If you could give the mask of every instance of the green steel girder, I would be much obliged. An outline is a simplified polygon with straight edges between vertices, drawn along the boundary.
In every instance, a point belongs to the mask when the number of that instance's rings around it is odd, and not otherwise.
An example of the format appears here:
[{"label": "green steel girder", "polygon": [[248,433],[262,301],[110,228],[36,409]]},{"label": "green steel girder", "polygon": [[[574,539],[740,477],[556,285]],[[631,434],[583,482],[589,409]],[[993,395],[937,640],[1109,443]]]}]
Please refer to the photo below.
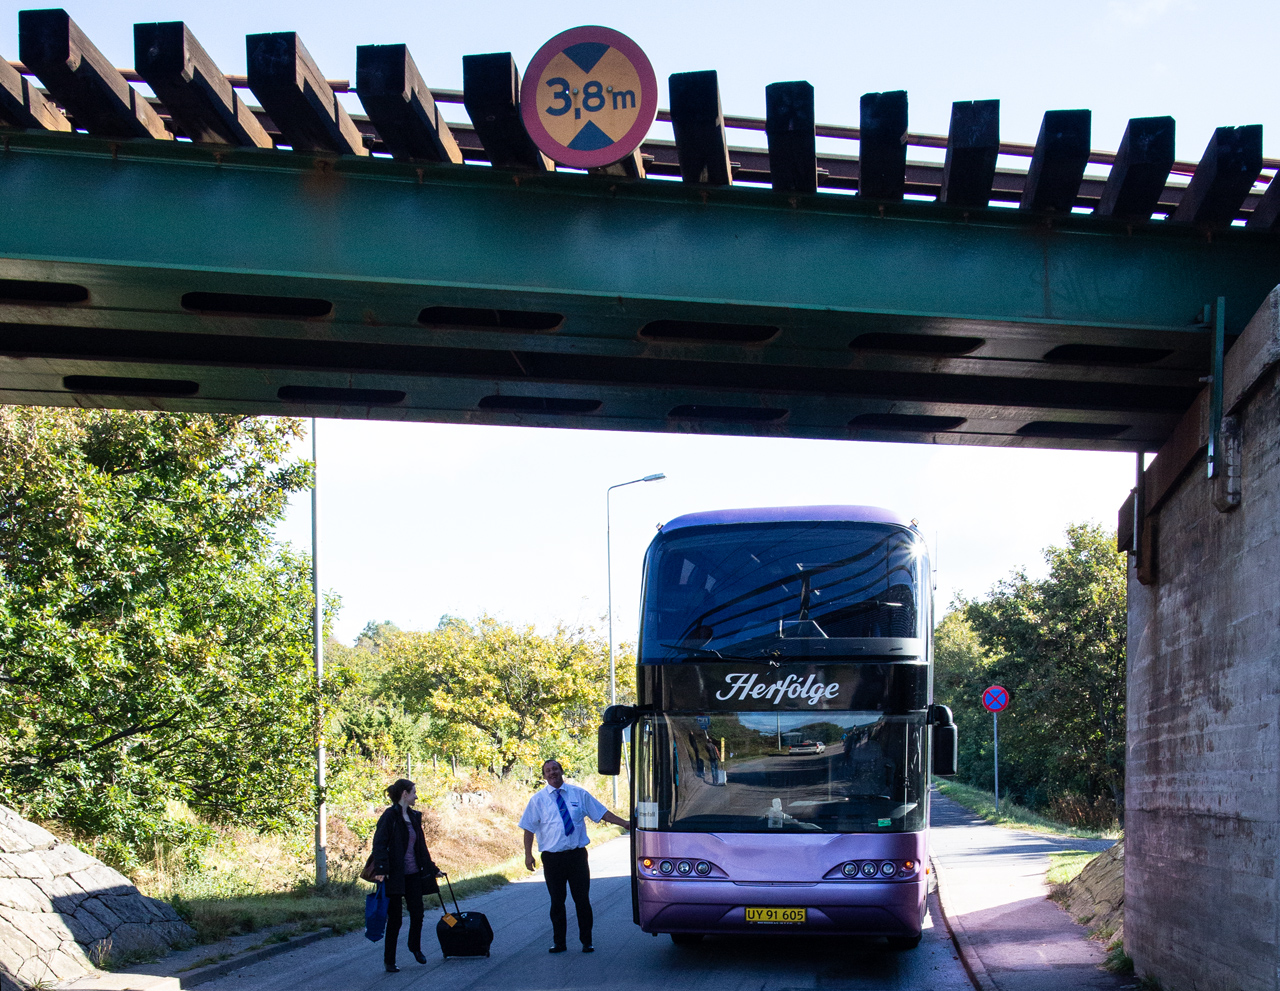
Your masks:
[{"label": "green steel girder", "polygon": [[[62,305],[0,300],[0,401],[129,405],[437,420],[1130,449],[1156,448],[1197,393],[1210,353],[1202,306],[1225,295],[1229,334],[1236,334],[1280,277],[1280,238],[1238,228],[1212,234],[1162,223],[1132,228],[1083,215],[1048,220],[1000,209],[963,213],[930,203],[874,204],[840,193],[788,198],[760,188],[694,189],[674,182],[563,174],[521,176],[476,166],[415,166],[383,159],[330,159],[276,151],[223,151],[183,143],[130,142],[30,133],[7,133],[0,159],[0,279],[74,283],[89,289],[85,302]],[[331,315],[301,319],[190,312],[181,305],[188,292],[314,297],[334,303]],[[530,332],[422,326],[417,314],[432,305],[549,312],[564,316],[552,331]],[[655,320],[770,325],[779,332],[757,343],[653,339],[640,331]],[[863,334],[973,337],[980,345],[956,357],[850,347]],[[292,386],[397,390],[405,396],[393,406],[281,401],[277,390]],[[117,396],[64,382],[81,375],[192,381],[195,393]],[[1160,358],[1131,365],[1048,363],[1044,355],[1063,345],[1152,349]],[[592,411],[555,412],[481,408],[484,396],[511,395],[599,401]],[[849,427],[863,414],[950,417],[965,423],[942,430]],[[681,419],[671,410],[688,406],[786,411],[772,420]],[[1025,430],[1029,423],[1083,424],[1078,436]]]}]

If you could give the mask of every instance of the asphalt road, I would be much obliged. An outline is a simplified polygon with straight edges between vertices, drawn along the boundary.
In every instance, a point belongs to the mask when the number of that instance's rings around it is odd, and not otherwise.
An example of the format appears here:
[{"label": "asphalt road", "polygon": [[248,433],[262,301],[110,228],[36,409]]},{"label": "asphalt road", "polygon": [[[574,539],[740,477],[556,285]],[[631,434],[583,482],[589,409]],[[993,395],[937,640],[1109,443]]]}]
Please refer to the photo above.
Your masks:
[{"label": "asphalt road", "polygon": [[693,947],[676,947],[667,936],[644,935],[632,922],[627,871],[630,847],[623,837],[592,850],[592,903],[595,910],[595,954],[578,953],[570,901],[570,951],[554,956],[545,952],[551,942],[547,895],[540,873],[464,903],[463,908],[486,912],[496,932],[490,958],[443,960],[433,930],[440,911],[428,910],[424,946],[427,965],[418,965],[404,948],[402,928],[398,974],[386,974],[382,966],[382,943],[370,943],[361,932],[326,940],[236,971],[201,986],[202,991],[344,991],[417,989],[421,991],[543,991],[550,989],[695,989],[701,991],[797,991],[801,989],[844,989],[970,991],[970,985],[932,900],[921,946],[909,952],[893,952],[873,941],[777,935],[708,938]]}]

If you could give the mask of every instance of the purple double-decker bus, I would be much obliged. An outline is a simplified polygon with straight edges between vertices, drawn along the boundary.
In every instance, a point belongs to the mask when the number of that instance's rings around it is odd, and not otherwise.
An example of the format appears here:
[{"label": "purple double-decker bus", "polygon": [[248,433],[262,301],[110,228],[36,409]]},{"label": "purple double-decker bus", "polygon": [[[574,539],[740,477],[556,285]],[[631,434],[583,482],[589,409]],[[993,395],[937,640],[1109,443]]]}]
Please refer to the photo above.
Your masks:
[{"label": "purple double-decker bus", "polygon": [[634,919],[646,932],[670,934],[676,943],[693,942],[708,934],[782,932],[886,937],[893,948],[912,949],[920,940],[927,893],[929,774],[955,774],[956,733],[949,709],[932,703],[932,582],[926,546],[914,525],[885,510],[854,505],[707,512],[683,516],[662,527],[645,556],[636,705],[610,707],[600,731],[600,771],[618,774],[624,728],[631,727],[632,886]]}]

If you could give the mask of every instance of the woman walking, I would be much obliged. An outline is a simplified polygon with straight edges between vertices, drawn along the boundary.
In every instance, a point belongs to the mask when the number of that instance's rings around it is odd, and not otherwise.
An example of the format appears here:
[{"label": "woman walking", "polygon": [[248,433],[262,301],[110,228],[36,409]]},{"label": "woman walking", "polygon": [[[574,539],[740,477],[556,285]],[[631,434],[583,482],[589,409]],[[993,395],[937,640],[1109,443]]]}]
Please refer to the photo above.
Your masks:
[{"label": "woman walking", "polygon": [[402,902],[407,902],[410,919],[407,941],[409,950],[420,965],[427,962],[421,950],[424,909],[423,895],[439,892],[435,877],[441,876],[429,853],[421,825],[421,813],[412,808],[417,798],[415,784],[407,779],[399,779],[386,789],[391,804],[378,821],[373,840],[373,855],[376,880],[385,882],[389,902],[384,944],[384,962],[387,973],[398,972],[396,950],[402,917]]}]

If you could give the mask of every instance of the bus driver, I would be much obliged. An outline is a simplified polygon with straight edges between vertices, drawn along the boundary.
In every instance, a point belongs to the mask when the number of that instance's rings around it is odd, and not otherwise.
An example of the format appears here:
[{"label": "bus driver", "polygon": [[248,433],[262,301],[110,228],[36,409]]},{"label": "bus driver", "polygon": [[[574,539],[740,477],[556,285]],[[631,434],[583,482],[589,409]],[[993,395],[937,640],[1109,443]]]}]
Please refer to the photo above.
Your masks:
[{"label": "bus driver", "polygon": [[564,781],[561,764],[553,759],[543,763],[542,772],[546,785],[531,797],[519,823],[524,832],[525,863],[528,870],[533,871],[537,866],[532,850],[535,834],[543,861],[544,877],[551,899],[550,915],[553,931],[553,944],[549,949],[550,954],[566,951],[566,882],[573,897],[583,953],[593,952],[592,937],[593,915],[589,900],[590,875],[586,848],[589,842],[584,817],[628,828],[629,824],[611,812],[585,789]]}]

